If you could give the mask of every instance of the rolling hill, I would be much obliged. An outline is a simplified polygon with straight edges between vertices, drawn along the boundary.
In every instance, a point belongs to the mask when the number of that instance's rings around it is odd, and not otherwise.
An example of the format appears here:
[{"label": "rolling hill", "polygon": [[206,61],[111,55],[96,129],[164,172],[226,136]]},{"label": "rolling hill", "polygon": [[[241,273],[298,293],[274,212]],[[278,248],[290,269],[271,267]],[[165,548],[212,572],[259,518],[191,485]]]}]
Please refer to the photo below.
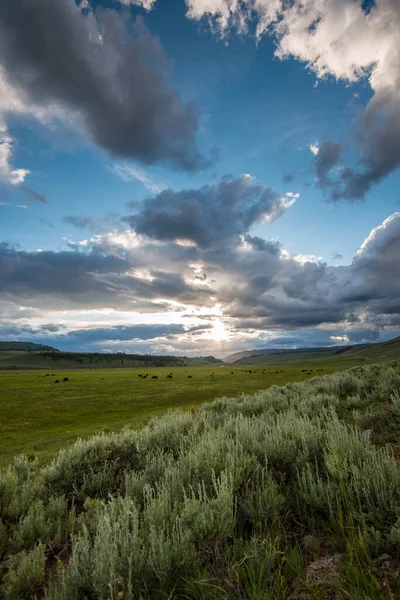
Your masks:
[{"label": "rolling hill", "polygon": [[4,341],[0,341],[0,352],[44,352],[42,351],[58,352],[58,350],[52,346],[40,344],[29,342],[20,342]]},{"label": "rolling hill", "polygon": [[0,369],[45,369],[54,370],[55,368],[62,369],[90,368],[94,369],[142,367],[140,368],[162,367],[205,366],[223,364],[223,361],[212,356],[190,358],[186,357],[130,354],[116,353],[62,352],[51,347],[34,344],[0,342],[3,346],[0,350]]},{"label": "rolling hill", "polygon": [[304,363],[310,361],[335,359],[346,356],[346,358],[362,361],[377,361],[394,359],[400,357],[400,337],[396,337],[390,341],[372,344],[354,345],[314,348],[287,349],[257,349],[235,353],[224,358],[225,363],[237,365],[273,365],[291,363]]}]

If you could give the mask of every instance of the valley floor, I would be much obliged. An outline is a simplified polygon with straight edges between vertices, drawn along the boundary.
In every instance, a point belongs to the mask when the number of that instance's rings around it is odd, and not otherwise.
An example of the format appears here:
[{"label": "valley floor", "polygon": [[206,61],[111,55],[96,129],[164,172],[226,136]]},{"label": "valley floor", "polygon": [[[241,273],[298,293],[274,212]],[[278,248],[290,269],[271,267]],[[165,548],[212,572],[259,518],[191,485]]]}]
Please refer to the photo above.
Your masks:
[{"label": "valley floor", "polygon": [[[40,599],[53,600],[181,599],[206,600],[369,600],[392,599],[400,597],[400,467],[397,459],[400,432],[400,376],[397,364],[364,366],[310,379],[239,396],[222,398],[188,411],[176,411],[154,419],[141,429],[99,434],[65,449],[47,466],[41,466],[36,458],[20,455],[0,475],[0,560],[1,596],[6,600]],[[114,399],[118,397],[116,378]]]},{"label": "valley floor", "polygon": [[[116,431],[126,425],[139,428],[151,417],[175,408],[189,409],[220,396],[235,397],[242,393],[253,393],[261,389],[290,382],[307,380],[316,375],[345,369],[354,364],[354,360],[339,359],[269,366],[261,365],[188,367],[101,369],[65,369],[56,363],[48,370],[0,370],[0,466],[8,464],[15,454],[22,452],[38,455],[41,461],[48,461],[61,448],[70,444],[80,437],[86,437],[101,430]],[[138,375],[149,374],[145,379]],[[172,373],[172,378],[166,377]]]}]

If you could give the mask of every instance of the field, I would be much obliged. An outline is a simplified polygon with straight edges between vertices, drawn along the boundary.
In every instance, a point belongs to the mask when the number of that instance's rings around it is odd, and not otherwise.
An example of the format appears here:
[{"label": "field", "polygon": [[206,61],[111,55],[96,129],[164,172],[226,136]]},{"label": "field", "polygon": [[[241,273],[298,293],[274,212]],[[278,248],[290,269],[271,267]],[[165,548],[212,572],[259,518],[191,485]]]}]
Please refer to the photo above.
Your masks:
[{"label": "field", "polygon": [[[49,466],[41,466],[33,457],[17,457],[12,465],[0,473],[0,596],[6,600],[163,600],[391,600],[400,597],[400,467],[398,463],[400,431],[400,375],[397,366],[370,365],[265,390],[252,395],[220,399],[192,411],[170,413],[154,419],[141,429],[96,435],[60,452]],[[231,379],[221,371],[219,385],[226,386]],[[304,377],[304,373],[292,370],[292,377]],[[158,383],[152,379],[141,384]]]},{"label": "field", "polygon": [[[1,426],[0,449],[0,465],[6,465],[18,452],[37,453],[45,462],[61,448],[81,437],[88,436],[100,430],[117,430],[126,425],[140,427],[151,417],[172,408],[192,408],[221,396],[236,396],[242,393],[252,393],[270,386],[308,379],[319,372],[328,373],[347,368],[350,362],[344,360],[313,362],[311,369],[309,364],[284,365],[271,367],[231,366],[221,366],[137,369],[60,369],[60,365],[53,365],[52,370],[14,371],[0,370],[0,420]],[[148,377],[144,380],[137,375],[147,373]],[[172,380],[166,377],[172,372]],[[150,379],[155,374],[159,379]],[[62,382],[66,376],[70,381]],[[57,378],[61,383],[55,384]]]}]

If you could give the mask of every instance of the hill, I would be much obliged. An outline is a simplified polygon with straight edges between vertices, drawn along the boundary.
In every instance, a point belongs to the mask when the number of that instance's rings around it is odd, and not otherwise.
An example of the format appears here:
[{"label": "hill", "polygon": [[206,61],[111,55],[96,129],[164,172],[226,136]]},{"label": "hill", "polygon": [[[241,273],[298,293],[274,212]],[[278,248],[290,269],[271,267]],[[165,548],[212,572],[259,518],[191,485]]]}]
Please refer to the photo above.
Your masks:
[{"label": "hill", "polygon": [[51,346],[47,345],[40,344],[28,342],[18,342],[0,341],[0,352],[37,352],[46,351],[57,352],[58,350]]},{"label": "hill", "polygon": [[5,369],[52,369],[57,368],[65,369],[88,368],[102,369],[107,368],[127,368],[140,367],[144,368],[159,367],[169,367],[202,366],[223,364],[223,361],[212,356],[192,358],[162,355],[148,355],[117,353],[63,352],[35,344],[31,344],[37,349],[0,351],[0,368]]},{"label": "hill", "polygon": [[316,348],[284,349],[257,349],[231,354],[223,359],[225,363],[237,365],[272,365],[294,363],[304,363],[309,361],[324,360],[336,360],[339,356],[362,361],[375,361],[395,359],[400,356],[400,336],[390,340],[391,341],[371,344],[339,346]]}]

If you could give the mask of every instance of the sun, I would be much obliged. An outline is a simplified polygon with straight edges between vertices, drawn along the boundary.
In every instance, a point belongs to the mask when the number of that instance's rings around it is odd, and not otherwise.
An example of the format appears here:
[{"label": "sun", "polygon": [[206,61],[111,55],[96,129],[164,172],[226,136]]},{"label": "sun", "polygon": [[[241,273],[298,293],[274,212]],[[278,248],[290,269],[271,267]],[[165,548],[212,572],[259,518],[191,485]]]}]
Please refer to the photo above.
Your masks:
[{"label": "sun", "polygon": [[214,321],[213,326],[210,332],[210,336],[213,340],[218,341],[222,341],[228,338],[228,333],[225,327],[223,322],[220,320],[216,321]]}]

